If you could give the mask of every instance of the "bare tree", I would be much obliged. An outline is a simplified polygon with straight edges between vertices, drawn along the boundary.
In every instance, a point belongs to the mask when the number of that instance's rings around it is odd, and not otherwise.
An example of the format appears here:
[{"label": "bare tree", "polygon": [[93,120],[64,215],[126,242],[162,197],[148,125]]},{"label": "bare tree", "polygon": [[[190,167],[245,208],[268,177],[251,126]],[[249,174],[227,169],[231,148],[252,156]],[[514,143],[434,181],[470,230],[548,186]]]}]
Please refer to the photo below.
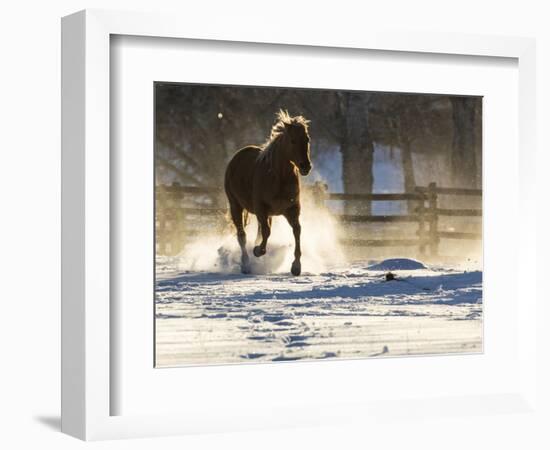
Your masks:
[{"label": "bare tree", "polygon": [[475,97],[450,97],[450,101],[452,106],[453,134],[451,158],[451,167],[453,183],[457,186],[474,188],[480,186],[480,170],[478,160],[478,156],[481,152],[481,122],[480,118],[481,106],[481,102],[479,98]]}]

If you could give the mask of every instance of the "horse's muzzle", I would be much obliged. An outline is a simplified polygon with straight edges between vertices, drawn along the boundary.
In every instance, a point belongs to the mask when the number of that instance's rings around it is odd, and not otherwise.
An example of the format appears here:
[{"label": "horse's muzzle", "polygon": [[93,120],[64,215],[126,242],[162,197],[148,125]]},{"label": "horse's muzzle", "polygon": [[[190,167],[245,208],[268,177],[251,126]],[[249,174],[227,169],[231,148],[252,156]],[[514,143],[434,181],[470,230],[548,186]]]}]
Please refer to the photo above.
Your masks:
[{"label": "horse's muzzle", "polygon": [[305,163],[306,164],[301,164],[298,166],[300,174],[303,176],[304,176],[308,175],[311,170],[312,167],[311,164]]}]

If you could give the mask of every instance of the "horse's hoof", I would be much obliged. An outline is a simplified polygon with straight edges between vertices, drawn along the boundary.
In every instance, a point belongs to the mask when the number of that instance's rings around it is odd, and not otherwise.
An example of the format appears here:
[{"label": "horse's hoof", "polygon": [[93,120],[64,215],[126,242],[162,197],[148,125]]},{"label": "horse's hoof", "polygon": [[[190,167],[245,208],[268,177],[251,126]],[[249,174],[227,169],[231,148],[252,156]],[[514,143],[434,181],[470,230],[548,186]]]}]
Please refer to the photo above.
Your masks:
[{"label": "horse's hoof", "polygon": [[241,273],[244,274],[249,274],[251,273],[251,269],[249,265],[241,265]]},{"label": "horse's hoof", "polygon": [[298,261],[294,261],[291,267],[291,273],[295,276],[297,276],[301,274],[301,263]]},{"label": "horse's hoof", "polygon": [[254,256],[259,257],[263,256],[266,252],[266,250],[261,248],[260,246],[256,246],[253,248],[253,252]]}]

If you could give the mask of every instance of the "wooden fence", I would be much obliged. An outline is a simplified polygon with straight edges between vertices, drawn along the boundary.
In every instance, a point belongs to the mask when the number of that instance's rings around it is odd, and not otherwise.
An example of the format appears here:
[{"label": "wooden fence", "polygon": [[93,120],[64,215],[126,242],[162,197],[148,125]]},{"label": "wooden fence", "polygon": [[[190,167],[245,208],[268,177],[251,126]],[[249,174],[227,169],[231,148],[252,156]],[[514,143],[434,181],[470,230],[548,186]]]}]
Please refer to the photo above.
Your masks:
[{"label": "wooden fence", "polygon": [[[356,203],[365,205],[374,202],[405,202],[416,207],[409,208],[407,214],[388,215],[332,213],[333,217],[343,225],[356,225],[373,223],[382,225],[403,223],[416,224],[414,233],[406,237],[364,238],[341,238],[341,245],[357,247],[417,247],[420,255],[438,256],[441,239],[480,240],[482,236],[480,230],[474,231],[439,229],[440,217],[481,218],[482,209],[440,208],[440,200],[447,196],[473,197],[481,203],[482,190],[439,187],[433,182],[426,187],[416,187],[414,192],[402,193],[383,193],[361,194],[333,193],[326,192],[321,183],[303,188],[310,194],[318,207],[326,207],[327,201],[343,201],[350,204]],[[207,230],[219,232],[228,226],[226,202],[222,188],[185,186],[175,183],[171,185],[156,185],[155,226],[157,253],[163,255],[171,255],[179,253],[183,244],[187,239]]]}]

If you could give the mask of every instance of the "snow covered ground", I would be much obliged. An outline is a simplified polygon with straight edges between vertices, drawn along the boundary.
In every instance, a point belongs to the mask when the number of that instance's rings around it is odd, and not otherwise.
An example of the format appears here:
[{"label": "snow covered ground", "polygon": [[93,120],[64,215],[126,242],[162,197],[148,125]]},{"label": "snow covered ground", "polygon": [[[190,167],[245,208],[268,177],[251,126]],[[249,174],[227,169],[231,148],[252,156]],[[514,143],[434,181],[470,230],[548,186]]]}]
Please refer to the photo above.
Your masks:
[{"label": "snow covered ground", "polygon": [[[182,270],[174,260],[160,258],[157,262],[156,311],[156,367],[232,363],[307,360],[333,358],[355,358],[446,353],[469,353],[482,351],[482,272],[475,270],[444,269],[436,267],[423,268],[401,265],[370,267],[366,264],[354,263],[313,274],[306,273],[297,278],[285,273],[247,275],[210,271]],[[388,268],[397,276],[397,280],[385,281]],[[399,270],[403,266],[414,270]]]}]

